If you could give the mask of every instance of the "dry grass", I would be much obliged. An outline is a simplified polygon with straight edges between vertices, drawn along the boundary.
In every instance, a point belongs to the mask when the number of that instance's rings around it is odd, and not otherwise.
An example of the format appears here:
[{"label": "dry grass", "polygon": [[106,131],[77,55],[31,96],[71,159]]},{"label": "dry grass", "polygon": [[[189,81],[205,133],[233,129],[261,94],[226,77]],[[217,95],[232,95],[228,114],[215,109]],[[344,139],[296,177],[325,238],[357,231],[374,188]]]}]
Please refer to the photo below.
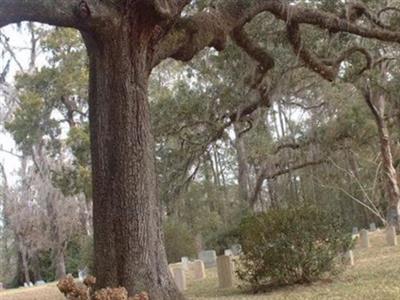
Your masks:
[{"label": "dry grass", "polygon": [[[367,300],[387,300],[400,299],[400,246],[394,247],[385,246],[385,238],[384,233],[377,233],[370,234],[371,244],[371,248],[367,250],[359,249],[355,249],[355,266],[348,269],[343,273],[331,281],[321,282],[306,286],[297,286],[274,291],[270,293],[261,295],[246,295],[238,288],[223,290],[218,289],[217,284],[216,272],[212,269],[207,271],[207,279],[195,282],[189,280],[189,289],[186,294],[190,300],[209,300],[213,299],[234,300],[244,299],[255,300],[301,300],[316,299],[321,300],[325,299],[333,300],[338,299]],[[62,300],[63,298],[58,292],[54,284],[33,288],[24,288],[0,292],[0,300]]]},{"label": "dry grass", "polygon": [[30,288],[21,288],[3,291],[4,292],[0,292],[0,299],[3,300],[63,300],[64,298],[60,293],[57,288],[55,283],[54,283],[43,286],[36,287]]}]

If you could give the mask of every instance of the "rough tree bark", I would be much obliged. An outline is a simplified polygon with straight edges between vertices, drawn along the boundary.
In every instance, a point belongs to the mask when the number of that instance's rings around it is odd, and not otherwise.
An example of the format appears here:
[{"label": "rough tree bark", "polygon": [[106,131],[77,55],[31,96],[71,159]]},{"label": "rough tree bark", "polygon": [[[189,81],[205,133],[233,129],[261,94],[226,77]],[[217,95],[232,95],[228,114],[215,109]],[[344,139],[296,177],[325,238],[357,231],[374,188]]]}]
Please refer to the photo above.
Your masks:
[{"label": "rough tree bark", "polygon": [[[151,299],[179,300],[184,298],[177,290],[168,271],[161,230],[160,205],[157,194],[153,145],[147,96],[148,81],[152,68],[168,57],[187,61],[205,47],[213,47],[220,51],[224,49],[226,40],[236,28],[241,28],[255,16],[266,11],[289,23],[288,32],[295,50],[300,53],[305,63],[327,79],[332,80],[335,73],[326,66],[315,67],[322,62],[298,45],[300,40],[299,24],[310,24],[332,31],[343,31],[370,38],[375,38],[384,41],[400,42],[400,32],[374,26],[362,26],[335,15],[277,0],[220,0],[215,6],[189,17],[180,17],[180,12],[191,0],[69,0],[0,0],[0,26],[23,21],[35,21],[57,26],[72,27],[81,31],[86,43],[90,60],[90,91],[89,95],[93,178],[93,212],[97,287],[109,287],[123,286],[127,288],[130,295],[143,290],[149,291]],[[256,53],[255,60],[267,59],[270,66],[270,58]],[[333,61],[335,66],[346,58],[341,55]]]},{"label": "rough tree bark", "polygon": [[245,143],[243,137],[240,133],[240,129],[235,123],[234,127],[236,138],[234,143],[234,147],[236,148],[238,164],[238,175],[239,191],[240,197],[246,204],[249,203],[250,193],[250,173],[248,161],[248,155]]},{"label": "rough tree bark", "polygon": [[154,157],[154,143],[151,131],[149,105],[147,97],[148,82],[151,69],[151,59],[152,15],[143,15],[122,21],[114,30],[94,37],[85,35],[85,40],[88,50],[90,62],[90,118],[93,178],[93,211],[95,262],[95,271],[98,286],[126,287],[130,295],[144,290],[149,292],[153,299],[183,299],[181,295],[176,289],[168,270],[161,228],[160,204],[158,199]]},{"label": "rough tree bark", "polygon": [[26,247],[23,243],[20,238],[17,238],[18,247],[19,249],[22,261],[22,266],[24,277],[25,282],[27,283],[31,282],[29,268],[29,260],[28,251]]},{"label": "rough tree bark", "polygon": [[374,117],[377,127],[381,152],[382,164],[386,181],[386,189],[389,200],[389,206],[387,212],[387,220],[389,224],[395,226],[397,231],[400,232],[400,189],[398,183],[398,175],[394,165],[391,147],[391,140],[389,131],[385,117],[385,96],[381,93],[374,93],[368,85],[363,91],[364,98]]}]

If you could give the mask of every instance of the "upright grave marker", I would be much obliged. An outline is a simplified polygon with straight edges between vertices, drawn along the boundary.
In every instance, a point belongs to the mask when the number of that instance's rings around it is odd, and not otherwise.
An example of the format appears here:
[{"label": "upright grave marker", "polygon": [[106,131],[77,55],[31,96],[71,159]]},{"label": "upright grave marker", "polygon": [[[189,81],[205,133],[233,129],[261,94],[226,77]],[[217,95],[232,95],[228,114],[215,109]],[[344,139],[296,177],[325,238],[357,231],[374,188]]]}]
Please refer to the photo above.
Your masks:
[{"label": "upright grave marker", "polygon": [[189,270],[188,269],[189,259],[188,257],[182,257],[181,260],[182,265],[185,271]]},{"label": "upright grave marker", "polygon": [[200,251],[198,255],[199,259],[203,261],[206,268],[208,268],[215,267],[217,258],[216,251],[212,250],[208,250],[206,251]]},{"label": "upright grave marker", "polygon": [[202,260],[195,260],[189,264],[189,269],[191,272],[195,280],[200,280],[206,278],[205,268],[204,263]]},{"label": "upright grave marker", "polygon": [[343,257],[343,260],[345,264],[350,266],[354,266],[354,255],[352,250],[350,250],[346,252]]},{"label": "upright grave marker", "polygon": [[173,277],[178,288],[181,292],[185,291],[187,288],[186,277],[185,270],[182,268],[184,267],[174,266],[176,267],[172,267],[172,269]]},{"label": "upright grave marker", "polygon": [[395,226],[391,225],[389,226],[388,227],[386,233],[386,239],[389,246],[397,246],[397,237],[396,230]]},{"label": "upright grave marker", "polygon": [[364,229],[360,231],[360,244],[362,248],[369,248],[370,246],[368,234],[368,231]]},{"label": "upright grave marker", "polygon": [[229,256],[222,255],[224,256],[219,256],[217,259],[217,267],[219,286],[221,288],[229,288],[233,286],[233,265],[232,258]]}]

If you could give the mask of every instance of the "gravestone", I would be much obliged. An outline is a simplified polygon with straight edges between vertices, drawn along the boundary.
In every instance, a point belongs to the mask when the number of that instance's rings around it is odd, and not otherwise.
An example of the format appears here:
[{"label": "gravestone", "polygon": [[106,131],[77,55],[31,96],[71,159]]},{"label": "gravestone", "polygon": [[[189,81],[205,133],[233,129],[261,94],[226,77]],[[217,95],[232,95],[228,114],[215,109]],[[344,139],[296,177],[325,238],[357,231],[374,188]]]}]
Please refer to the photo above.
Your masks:
[{"label": "gravestone", "polygon": [[368,234],[368,231],[364,229],[360,231],[360,244],[362,248],[369,248],[370,246]]},{"label": "gravestone", "polygon": [[4,288],[3,284],[4,283],[0,282],[0,290],[1,292]]},{"label": "gravestone", "polygon": [[41,280],[37,281],[36,280],[35,285],[38,286],[45,285],[46,284],[45,281]]},{"label": "gravestone", "polygon": [[189,268],[195,280],[200,280],[206,278],[205,268],[204,264],[202,260],[195,260],[195,261],[190,263],[189,266]]},{"label": "gravestone", "polygon": [[182,265],[185,271],[189,270],[188,269],[189,259],[188,257],[182,257],[181,260]]},{"label": "gravestone", "polygon": [[29,284],[26,282],[24,282],[24,286],[25,288],[29,287]]},{"label": "gravestone", "polygon": [[242,246],[239,244],[235,244],[231,246],[231,249],[233,256],[238,256],[242,254]]},{"label": "gravestone", "polygon": [[208,250],[206,251],[200,251],[198,255],[199,259],[203,261],[206,268],[208,268],[215,267],[217,258],[216,251],[212,250]]},{"label": "gravestone", "polygon": [[347,251],[344,255],[343,258],[344,265],[345,264],[350,266],[354,266],[354,255],[352,250]]},{"label": "gravestone", "polygon": [[358,233],[358,227],[353,227],[352,231],[352,235],[357,235]]},{"label": "gravestone", "polygon": [[229,256],[233,256],[232,250],[231,249],[227,249],[225,250],[224,251],[224,255]]},{"label": "gravestone", "polygon": [[180,261],[180,263],[169,264],[169,266],[171,269],[176,268],[183,268],[183,265]]},{"label": "gravestone", "polygon": [[87,273],[87,269],[85,266],[85,268],[81,270],[79,268],[78,273],[78,275],[79,281],[83,282],[85,278],[86,278],[88,274]]},{"label": "gravestone", "polygon": [[183,267],[173,267],[172,270],[173,273],[173,277],[178,288],[181,292],[185,291],[187,289],[186,278],[185,269],[184,271]]},{"label": "gravestone", "polygon": [[377,230],[376,225],[375,223],[371,223],[370,226],[370,230],[371,232],[375,232]]},{"label": "gravestone", "polygon": [[390,246],[397,246],[397,237],[396,230],[395,226],[391,225],[387,227],[386,236],[387,244]]},{"label": "gravestone", "polygon": [[172,277],[174,277],[173,269],[169,264],[168,269]]},{"label": "gravestone", "polygon": [[232,258],[229,256],[222,255],[224,256],[219,256],[217,259],[217,269],[219,285],[220,288],[229,288],[233,286],[233,265]]},{"label": "gravestone", "polygon": [[30,281],[28,284],[29,287],[33,287],[34,286],[32,282]]}]

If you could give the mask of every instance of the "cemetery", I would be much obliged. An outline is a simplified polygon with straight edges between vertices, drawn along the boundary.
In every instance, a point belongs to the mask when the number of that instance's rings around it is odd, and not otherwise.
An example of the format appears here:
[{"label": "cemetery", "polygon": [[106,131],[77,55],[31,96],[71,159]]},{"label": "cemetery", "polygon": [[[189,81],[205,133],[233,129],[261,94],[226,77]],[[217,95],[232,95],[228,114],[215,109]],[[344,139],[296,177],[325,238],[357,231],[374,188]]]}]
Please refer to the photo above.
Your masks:
[{"label": "cemetery", "polygon": [[223,300],[400,299],[400,97],[400,0],[50,0],[0,0],[0,300]]},{"label": "cemetery", "polygon": [[[215,299],[219,297],[228,300],[250,299],[259,300],[299,299],[299,296],[303,299],[348,299],[352,297],[356,299],[396,299],[399,290],[391,288],[400,278],[399,272],[400,268],[397,263],[400,258],[400,247],[390,245],[383,229],[376,231],[370,231],[368,235],[371,246],[367,249],[363,248],[358,240],[355,249],[345,254],[346,271],[331,280],[317,282],[308,286],[295,286],[288,288],[271,291],[264,295],[243,295],[243,291],[238,288],[240,282],[234,272],[235,258],[224,256],[216,257],[216,265],[208,268],[204,268],[204,262],[200,260],[191,260],[188,264],[188,269],[184,270],[183,264],[170,265],[171,271],[174,275],[175,280],[188,299],[195,300]],[[23,288],[1,291],[1,300],[29,300],[33,299],[50,300],[63,300],[57,289],[55,282],[30,288]]]}]

